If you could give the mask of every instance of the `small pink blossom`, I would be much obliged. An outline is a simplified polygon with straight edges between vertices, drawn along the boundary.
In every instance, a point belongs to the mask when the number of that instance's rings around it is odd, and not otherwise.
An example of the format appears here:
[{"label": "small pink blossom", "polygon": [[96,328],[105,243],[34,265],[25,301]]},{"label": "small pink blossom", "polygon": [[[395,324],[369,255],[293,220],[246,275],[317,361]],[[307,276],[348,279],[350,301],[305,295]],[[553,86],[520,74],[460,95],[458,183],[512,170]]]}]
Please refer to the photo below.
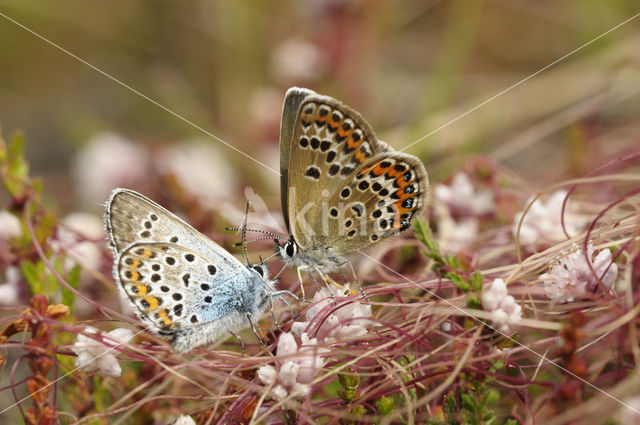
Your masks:
[{"label": "small pink blossom", "polygon": [[[120,344],[125,344],[134,337],[133,333],[130,329],[119,328],[104,334],[104,343],[89,337],[82,334],[78,334],[78,340],[71,349],[78,355],[75,363],[79,370],[87,372],[93,372],[101,375],[113,377],[120,377],[122,370],[116,356],[119,352],[111,347]],[[85,332],[89,333],[98,334],[97,330],[91,327],[87,327]]]},{"label": "small pink blossom", "polygon": [[450,185],[436,184],[434,188],[434,196],[435,200],[446,205],[453,216],[483,215],[492,212],[495,205],[493,193],[489,190],[483,189],[478,190],[474,187],[468,174],[462,172],[455,175]]},{"label": "small pink blossom", "polygon": [[63,219],[58,229],[56,240],[52,242],[53,248],[58,252],[64,252],[67,256],[65,263],[65,267],[69,269],[78,264],[91,269],[98,269],[102,261],[102,247],[106,236],[102,219],[99,217],[91,214],[78,212],[71,214]]},{"label": "small pink blossom", "polygon": [[503,280],[499,278],[494,280],[490,287],[484,289],[482,296],[482,305],[484,310],[490,312],[492,321],[499,331],[504,332],[509,332],[512,326],[517,324],[522,318],[522,310],[520,305],[516,303],[514,297],[508,294],[507,288]]},{"label": "small pink blossom", "polygon": [[177,418],[177,420],[172,424],[175,425],[196,425],[196,423],[191,417],[191,416],[186,415],[182,415]]},{"label": "small pink blossom", "polygon": [[147,160],[148,153],[144,147],[137,145],[121,136],[113,133],[99,133],[94,136],[76,157],[73,172],[77,185],[78,191],[84,202],[88,205],[94,206],[104,202],[114,187],[130,187],[139,185],[147,179],[149,174],[149,164]]},{"label": "small pink blossom", "polygon": [[307,334],[302,334],[300,347],[296,342],[292,333],[282,333],[278,341],[277,350],[277,368],[270,365],[261,366],[258,370],[258,377],[264,384],[273,385],[271,391],[273,398],[280,400],[290,395],[296,398],[302,398],[308,395],[311,390],[311,382],[321,370],[325,360],[320,355],[329,350],[317,347],[317,338],[308,338]]},{"label": "small pink blossom", "polygon": [[[544,281],[546,297],[558,302],[571,302],[577,298],[581,298],[595,291],[599,286],[598,277],[607,290],[611,287],[617,277],[618,269],[616,264],[612,262],[611,252],[607,249],[601,250],[596,256],[593,247],[590,242],[587,247],[587,253],[586,257],[581,249],[576,247],[574,252],[562,259],[552,267],[550,271],[541,275],[540,279]],[[594,272],[592,272],[587,261],[588,257]]]},{"label": "small pink blossom", "polygon": [[7,282],[0,284],[0,305],[13,305],[17,303],[19,298],[19,284],[21,276],[20,270],[17,267],[11,266],[6,269],[5,274],[6,281]]},{"label": "small pink blossom", "polygon": [[[367,334],[369,328],[373,323],[370,319],[372,313],[370,305],[354,301],[349,303],[335,305],[334,301],[335,297],[343,297],[349,290],[348,283],[343,290],[333,286],[321,288],[314,296],[312,305],[307,311],[305,316],[308,321],[302,322],[295,322],[292,326],[292,331],[298,335],[310,328],[315,329],[319,321],[323,321],[315,334],[320,341],[328,343],[356,338]],[[328,310],[333,311],[327,315]]]},{"label": "small pink blossom", "polygon": [[471,247],[478,236],[479,221],[475,218],[468,218],[457,221],[448,215],[444,215],[438,217],[438,241],[443,252],[456,252]]},{"label": "small pink blossom", "polygon": [[[561,222],[562,206],[567,193],[566,191],[557,191],[552,193],[546,202],[538,199],[533,203],[524,218],[520,229],[519,240],[521,244],[527,245],[534,244],[540,240],[547,241],[559,241],[565,238]],[[576,215],[572,213],[569,202],[565,211],[565,229],[569,235],[575,234],[582,226],[581,220]],[[514,238],[515,237],[523,212],[518,212],[515,217],[513,231]],[[526,203],[529,204],[530,200]]]},{"label": "small pink blossom", "polygon": [[290,38],[281,43],[274,52],[271,65],[272,73],[279,81],[286,85],[303,82],[309,82],[316,79],[322,75],[326,68],[326,61],[323,51],[311,42],[300,38]]},{"label": "small pink blossom", "polygon": [[0,211],[0,241],[5,241],[10,239],[14,237],[20,236],[22,232],[20,221],[16,216],[7,211],[3,210],[4,211]]}]

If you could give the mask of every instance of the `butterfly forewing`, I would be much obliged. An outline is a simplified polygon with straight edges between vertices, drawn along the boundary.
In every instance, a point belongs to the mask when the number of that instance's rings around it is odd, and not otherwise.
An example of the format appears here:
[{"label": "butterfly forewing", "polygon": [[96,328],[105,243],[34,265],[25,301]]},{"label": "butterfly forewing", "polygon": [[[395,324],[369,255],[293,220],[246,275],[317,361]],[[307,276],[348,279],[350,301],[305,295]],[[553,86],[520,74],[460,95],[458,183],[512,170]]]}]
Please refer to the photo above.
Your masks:
[{"label": "butterfly forewing", "polygon": [[357,171],[367,160],[377,154],[387,151],[387,145],[377,140],[369,124],[355,111],[333,98],[317,95],[306,96],[300,106],[291,141],[287,191],[287,206],[291,233],[302,249],[310,246],[313,238],[332,236],[333,230],[322,229],[330,226],[323,218],[328,208],[341,201],[340,192],[347,182],[354,180]]},{"label": "butterfly forewing", "polygon": [[140,317],[155,327],[157,331],[168,334],[182,328],[192,327],[221,318],[233,312],[241,301],[237,294],[244,289],[242,282],[247,280],[248,270],[242,266],[231,268],[224,263],[178,244],[168,243],[134,243],[123,250],[116,260],[116,275],[125,293],[137,310]]},{"label": "butterfly forewing", "polygon": [[216,243],[161,206],[138,193],[127,189],[116,189],[112,193],[107,205],[106,219],[111,245],[116,254],[134,242],[161,242],[172,243],[197,249],[203,254],[233,266],[241,266],[240,262]]},{"label": "butterfly forewing", "polygon": [[355,111],[335,99],[324,96],[306,94],[300,104],[296,121],[291,132],[288,177],[287,215],[291,233],[303,252],[328,247],[339,255],[347,255],[371,245],[408,228],[413,217],[421,212],[425,205],[428,194],[428,178],[422,162],[414,156],[392,151],[385,143],[378,140],[367,122]]}]

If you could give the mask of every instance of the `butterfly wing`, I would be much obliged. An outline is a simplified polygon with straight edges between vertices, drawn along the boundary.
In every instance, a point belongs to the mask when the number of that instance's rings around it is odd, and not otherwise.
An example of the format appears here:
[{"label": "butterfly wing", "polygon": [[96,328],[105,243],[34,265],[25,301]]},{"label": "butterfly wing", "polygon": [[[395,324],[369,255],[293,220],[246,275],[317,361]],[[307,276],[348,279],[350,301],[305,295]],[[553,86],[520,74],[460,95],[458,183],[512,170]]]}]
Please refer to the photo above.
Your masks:
[{"label": "butterfly wing", "polygon": [[255,286],[256,282],[250,275],[250,271],[234,257],[213,241],[206,237],[173,214],[139,193],[125,189],[115,189],[107,203],[106,222],[115,259],[114,275],[121,288],[133,305],[139,317],[158,333],[173,336],[172,343],[178,351],[185,352],[213,340],[226,333],[248,325],[246,315],[239,312],[246,307],[244,297],[250,285]]},{"label": "butterfly wing", "polygon": [[246,284],[249,280],[249,271],[239,263],[237,267],[230,267],[218,259],[214,259],[181,245],[171,243],[151,242],[140,243],[136,242],[123,249],[116,259],[114,274],[128,298],[135,307],[137,314],[142,320],[151,325],[153,330],[162,334],[175,334],[186,328],[191,328],[218,320],[236,312],[241,308],[242,297],[238,295],[244,292]]},{"label": "butterfly wing", "polygon": [[198,248],[206,256],[235,268],[242,265],[239,261],[219,245],[164,208],[153,201],[134,191],[126,189],[115,189],[112,193],[107,204],[105,219],[111,245],[116,255],[134,242],[161,242],[178,244],[182,246]]},{"label": "butterfly wing", "polygon": [[385,143],[378,140],[370,126],[357,112],[333,98],[314,94],[306,96],[301,102],[291,138],[289,164],[287,209],[291,233],[302,250],[311,250],[329,246],[339,255],[346,255],[372,244],[409,227],[411,219],[422,211],[426,202],[428,191],[428,178],[422,162],[414,156],[391,151]]},{"label": "butterfly wing", "polygon": [[291,142],[293,135],[300,105],[306,97],[316,94],[314,92],[305,88],[292,87],[286,92],[282,113],[282,117],[280,131],[280,162],[281,184],[281,196],[283,217],[288,231],[290,231],[287,205],[289,177],[289,168],[291,148]]},{"label": "butterfly wing", "polygon": [[409,228],[413,218],[419,216],[426,206],[429,188],[428,177],[423,164],[417,157],[399,152],[391,151],[377,154],[361,165],[350,179],[330,197],[329,205],[338,205],[338,214],[334,217],[330,214],[329,222],[334,224],[330,228],[337,228],[338,232],[332,234],[328,244],[338,247],[338,253],[344,255],[363,249]]}]

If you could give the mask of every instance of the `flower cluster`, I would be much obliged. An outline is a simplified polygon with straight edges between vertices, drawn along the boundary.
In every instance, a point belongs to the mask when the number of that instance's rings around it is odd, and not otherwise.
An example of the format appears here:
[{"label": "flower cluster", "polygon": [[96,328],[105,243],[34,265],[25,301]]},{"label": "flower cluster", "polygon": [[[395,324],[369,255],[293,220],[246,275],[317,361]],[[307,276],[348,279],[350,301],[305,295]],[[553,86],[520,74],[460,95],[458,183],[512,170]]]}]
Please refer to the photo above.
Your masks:
[{"label": "flower cluster", "polygon": [[478,235],[479,224],[478,217],[492,212],[495,205],[493,193],[486,189],[478,190],[474,187],[468,174],[463,172],[456,174],[450,185],[436,184],[434,190],[435,212],[438,222],[438,231],[441,248],[446,251],[457,251],[467,248],[474,242]]},{"label": "flower cluster", "polygon": [[[567,191],[557,191],[552,194],[546,202],[538,199],[533,203],[524,218],[520,229],[519,240],[521,244],[527,245],[534,244],[540,240],[549,241],[559,241],[564,238],[564,234],[561,221],[562,213],[562,207],[564,200],[567,195]],[[579,230],[578,219],[571,214],[571,209],[567,206],[565,213],[565,218],[572,217],[569,219],[565,219],[565,229],[570,236]],[[513,232],[514,238],[518,230],[519,223],[522,218],[523,212],[518,212],[515,217]],[[529,199],[527,206],[531,201]]]},{"label": "flower cluster", "polygon": [[617,276],[618,272],[617,265],[612,262],[611,252],[607,249],[600,251],[596,256],[592,244],[588,243],[586,254],[576,247],[574,252],[562,259],[547,272],[541,275],[540,279],[544,281],[546,297],[558,302],[571,302],[575,299],[583,297],[588,294],[596,291],[600,281],[607,290],[611,287]]},{"label": "flower cluster", "polygon": [[283,333],[278,340],[277,351],[277,369],[270,365],[261,366],[258,370],[258,377],[264,384],[273,385],[272,393],[276,399],[280,400],[290,395],[297,398],[302,398],[310,393],[312,381],[322,368],[324,360],[320,355],[328,350],[317,347],[317,338],[309,338],[306,334],[302,334],[300,347],[296,342],[294,336],[290,333]]},{"label": "flower cluster", "polygon": [[[113,345],[109,345],[91,338],[82,334],[78,335],[78,340],[71,349],[78,355],[75,363],[79,370],[89,372],[94,372],[101,375],[113,377],[119,377],[122,371],[119,363],[116,357],[117,351],[112,348],[117,344],[125,344],[134,337],[132,330],[120,328],[121,329],[115,329],[103,335],[106,339],[115,341]],[[97,330],[91,327],[86,327],[86,333],[98,334]]]},{"label": "flower cluster", "polygon": [[436,184],[434,188],[434,199],[446,205],[447,205],[452,215],[456,216],[463,215],[483,215],[492,212],[494,208],[494,197],[492,192],[488,190],[475,190],[468,173],[462,172],[455,175],[450,185]]},{"label": "flower cluster", "polygon": [[482,305],[485,310],[491,313],[491,320],[500,332],[509,332],[512,326],[517,324],[522,318],[522,310],[520,305],[516,303],[514,297],[508,294],[506,285],[502,279],[499,278],[494,280],[490,287],[485,289],[482,296]]},{"label": "flower cluster", "polygon": [[319,341],[329,343],[359,337],[367,333],[367,329],[373,322],[369,319],[372,314],[371,305],[353,302],[336,305],[334,299],[350,292],[348,283],[343,291],[335,286],[322,288],[315,293],[312,306],[308,309],[305,315],[307,321],[293,323],[292,330],[295,334],[300,335],[304,332],[310,332],[317,337]]}]

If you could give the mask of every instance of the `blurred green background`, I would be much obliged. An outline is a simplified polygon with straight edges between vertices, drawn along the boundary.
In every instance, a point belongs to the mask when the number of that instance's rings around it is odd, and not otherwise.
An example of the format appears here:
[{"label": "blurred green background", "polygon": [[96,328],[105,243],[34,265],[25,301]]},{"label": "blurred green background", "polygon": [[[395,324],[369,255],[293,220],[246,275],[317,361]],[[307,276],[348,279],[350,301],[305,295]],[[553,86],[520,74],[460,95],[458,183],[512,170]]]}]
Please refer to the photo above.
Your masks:
[{"label": "blurred green background", "polygon": [[[83,173],[74,171],[79,153],[96,134],[109,131],[148,148],[149,156],[160,147],[199,137],[213,144],[221,160],[235,170],[238,187],[248,184],[277,205],[277,176],[7,19],[15,20],[134,89],[268,165],[278,170],[277,138],[282,99],[288,86],[301,85],[338,98],[361,112],[380,136],[398,150],[429,134],[408,150],[424,159],[433,181],[444,178],[477,152],[511,168],[537,188],[556,179],[584,174],[604,161],[637,147],[640,73],[640,19],[636,19],[446,127],[440,127],[639,12],[638,0],[591,0],[551,1],[497,0],[415,1],[315,0],[280,2],[248,1],[167,1],[57,2],[0,0],[0,69],[0,124],[5,138],[18,128],[26,133],[28,158],[34,174],[45,178],[45,197],[67,212],[83,204],[83,192],[76,189]],[[117,155],[104,161],[119,163]]]}]

